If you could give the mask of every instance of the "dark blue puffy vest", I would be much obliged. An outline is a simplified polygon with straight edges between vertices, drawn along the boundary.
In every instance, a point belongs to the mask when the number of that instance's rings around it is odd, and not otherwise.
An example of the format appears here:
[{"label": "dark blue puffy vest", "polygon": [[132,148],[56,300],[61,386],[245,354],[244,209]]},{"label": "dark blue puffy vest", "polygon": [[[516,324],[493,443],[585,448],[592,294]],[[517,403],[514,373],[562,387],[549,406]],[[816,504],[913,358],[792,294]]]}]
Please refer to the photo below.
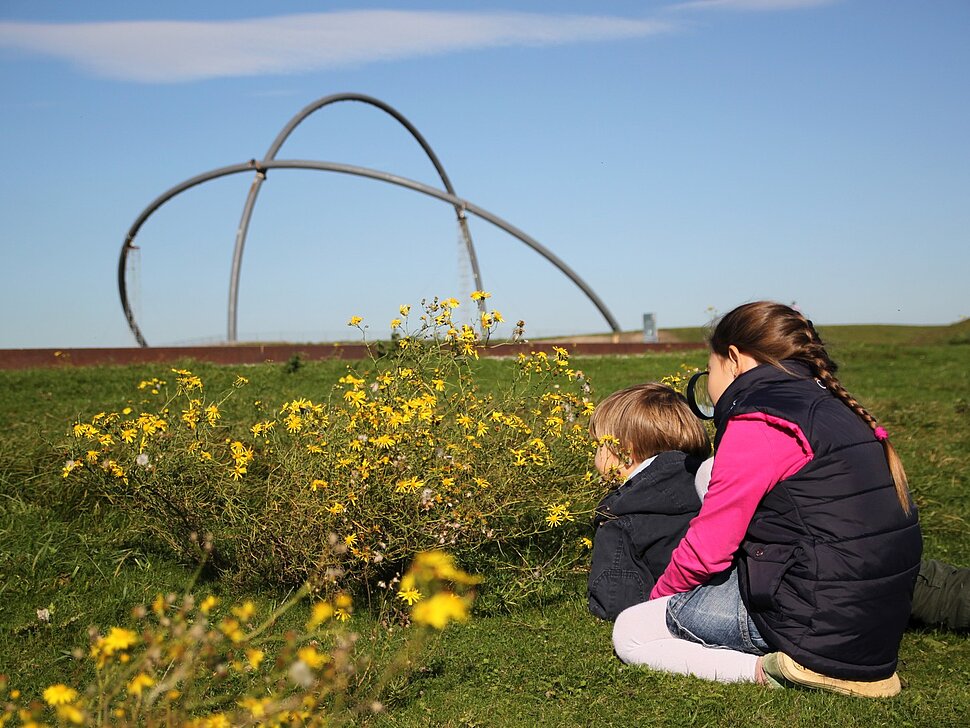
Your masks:
[{"label": "dark blue puffy vest", "polygon": [[757,507],[737,557],[742,598],[766,643],[811,669],[839,679],[874,680],[889,677],[895,671],[899,645],[910,615],[912,592],[923,548],[915,505],[907,515],[899,503],[882,447],[867,424],[812,376],[808,367],[798,362],[784,361],[792,375],[766,364],[740,375],[721,396],[714,411],[718,432],[715,449],[731,416],[759,411],[797,424],[809,441],[815,457],[796,474],[774,486]]}]

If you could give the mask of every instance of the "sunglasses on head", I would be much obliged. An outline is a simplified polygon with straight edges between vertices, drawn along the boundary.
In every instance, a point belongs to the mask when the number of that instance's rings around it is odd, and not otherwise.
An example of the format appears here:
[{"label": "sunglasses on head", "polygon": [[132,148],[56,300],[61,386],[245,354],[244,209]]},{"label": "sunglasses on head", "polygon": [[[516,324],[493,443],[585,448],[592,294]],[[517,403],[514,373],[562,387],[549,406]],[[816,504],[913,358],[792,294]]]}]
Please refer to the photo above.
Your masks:
[{"label": "sunglasses on head", "polygon": [[686,397],[691,411],[699,418],[703,420],[713,419],[714,415],[714,405],[709,394],[708,387],[708,371],[703,371],[695,374],[690,378],[686,390]]}]

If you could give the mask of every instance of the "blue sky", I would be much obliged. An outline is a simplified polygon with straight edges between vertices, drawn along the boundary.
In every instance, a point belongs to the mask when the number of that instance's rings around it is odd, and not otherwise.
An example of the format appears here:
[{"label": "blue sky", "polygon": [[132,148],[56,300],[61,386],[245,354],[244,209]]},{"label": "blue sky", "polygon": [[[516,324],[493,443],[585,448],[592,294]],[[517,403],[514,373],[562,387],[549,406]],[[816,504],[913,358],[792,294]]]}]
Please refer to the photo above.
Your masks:
[{"label": "blue sky", "polygon": [[[407,116],[434,148],[460,196],[510,222],[556,253],[597,292],[624,329],[639,328],[644,312],[656,312],[660,326],[697,325],[743,301],[764,298],[795,302],[818,323],[950,323],[970,314],[970,42],[970,4],[962,0],[701,0],[697,2],[246,2],[165,2],[6,0],[0,6],[0,112],[5,167],[0,184],[0,250],[2,265],[0,348],[134,345],[119,303],[116,266],[125,235],[139,213],[160,193],[197,173],[263,156],[281,127],[306,104],[331,93],[354,92],[375,96]],[[372,336],[385,335],[399,304],[472,291],[452,209],[439,201],[381,182],[317,171],[270,171],[253,216],[240,278],[239,339],[305,341],[354,338],[345,325],[350,315],[364,315]],[[128,281],[138,322],[151,345],[215,342],[225,339],[230,266],[236,229],[252,178],[248,173],[211,182],[167,202],[142,228]],[[509,319],[524,318],[530,336],[603,331],[607,324],[579,290],[538,254],[485,221],[470,219],[489,302]],[[411,137],[388,116],[363,104],[341,103],[312,115],[289,137],[278,158],[326,160],[376,168],[440,187],[433,168]]]}]

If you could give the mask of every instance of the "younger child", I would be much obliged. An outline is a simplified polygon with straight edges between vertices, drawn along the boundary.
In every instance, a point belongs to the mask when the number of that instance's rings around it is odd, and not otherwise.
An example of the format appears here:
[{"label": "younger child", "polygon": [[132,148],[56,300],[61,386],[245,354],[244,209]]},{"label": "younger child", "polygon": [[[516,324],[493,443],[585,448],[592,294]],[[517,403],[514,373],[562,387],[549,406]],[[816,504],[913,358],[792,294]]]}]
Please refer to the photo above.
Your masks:
[{"label": "younger child", "polygon": [[590,422],[591,435],[601,442],[594,464],[601,474],[606,474],[612,469],[623,482],[603,498],[596,511],[593,523],[596,529],[588,589],[590,611],[597,617],[613,620],[627,607],[646,601],[657,579],[667,567],[673,550],[680,541],[701,505],[695,485],[695,476],[702,462],[710,453],[710,443],[703,425],[692,413],[685,398],[670,388],[659,384],[649,383],[630,387],[612,394],[596,407]]}]

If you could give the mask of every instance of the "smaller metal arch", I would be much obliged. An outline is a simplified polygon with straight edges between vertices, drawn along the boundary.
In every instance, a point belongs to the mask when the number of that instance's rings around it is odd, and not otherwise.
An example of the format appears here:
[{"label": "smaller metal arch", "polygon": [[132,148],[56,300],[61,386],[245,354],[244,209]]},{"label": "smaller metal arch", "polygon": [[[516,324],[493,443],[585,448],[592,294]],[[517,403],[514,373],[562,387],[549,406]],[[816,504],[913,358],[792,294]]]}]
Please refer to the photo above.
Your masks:
[{"label": "smaller metal arch", "polygon": [[[384,111],[405,127],[421,147],[434,166],[447,192],[455,197],[456,192],[442,164],[425,138],[405,116],[388,104],[374,97],[357,93],[338,93],[323,97],[307,105],[290,119],[271,144],[263,160],[264,164],[275,159],[279,150],[297,126],[316,111],[337,102],[352,101],[364,103]],[[259,171],[255,176],[246,199],[236,235],[230,278],[227,331],[227,341],[233,342],[237,341],[237,322],[239,282],[243,254],[249,226],[259,191],[265,179],[265,171]],[[463,209],[456,205],[455,212],[472,269],[476,289],[484,290],[477,258]],[[484,301],[479,301],[479,310],[484,311]]]},{"label": "smaller metal arch", "polygon": [[138,216],[127,234],[120,253],[118,269],[119,291],[124,312],[130,328],[140,346],[148,346],[133,315],[128,298],[125,274],[127,256],[132,248],[135,237],[146,220],[160,207],[179,194],[209,180],[253,170],[263,174],[269,169],[313,169],[354,175],[378,180],[414,190],[461,208],[489,222],[517,238],[550,262],[573,282],[590,300],[608,323],[615,334],[620,332],[619,325],[605,304],[580,276],[554,254],[533,238],[498,216],[468,201],[441,190],[410,179],[373,169],[351,165],[309,160],[276,160],[259,163],[251,161],[219,168],[195,176],[171,188],[159,196]]}]

